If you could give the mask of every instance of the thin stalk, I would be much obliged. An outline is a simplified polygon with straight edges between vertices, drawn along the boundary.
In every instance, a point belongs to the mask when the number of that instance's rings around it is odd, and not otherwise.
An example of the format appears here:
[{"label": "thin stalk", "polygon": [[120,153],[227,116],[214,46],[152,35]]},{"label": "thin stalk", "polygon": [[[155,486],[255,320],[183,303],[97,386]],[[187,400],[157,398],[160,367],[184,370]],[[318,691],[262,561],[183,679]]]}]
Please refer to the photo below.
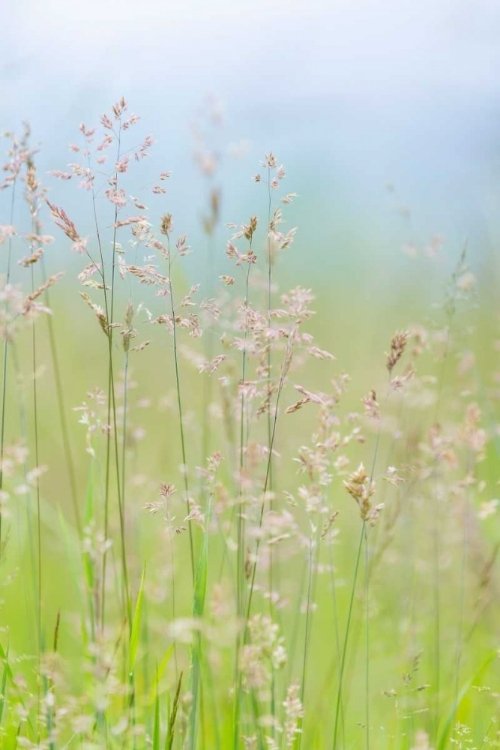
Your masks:
[{"label": "thin stalk", "polygon": [[[182,470],[187,516],[190,512],[189,489],[187,458],[183,413],[181,388],[178,353],[177,328],[173,287],[172,278],[172,267],[170,241],[169,235],[167,233],[168,267],[168,282],[171,307],[171,311],[173,342],[174,368],[176,385],[176,392],[179,424],[181,447],[181,454],[183,467]],[[190,522],[188,522],[191,567],[193,586],[195,582],[195,563],[194,544],[192,526]]]},{"label": "thin stalk", "polygon": [[[211,487],[207,499],[205,517],[206,528],[197,564],[193,609],[193,617],[201,622],[204,614],[209,556],[209,531],[212,513],[213,487]],[[202,737],[205,737],[205,725],[204,694],[200,688],[205,687],[200,679],[201,668],[203,664],[203,644],[201,632],[197,632],[192,654],[192,664],[191,687],[193,709],[191,715],[191,746],[192,750],[196,747],[197,731],[197,705],[198,691],[200,695],[200,709],[202,733]]]},{"label": "thin stalk", "polygon": [[[271,444],[272,436],[271,401],[272,355],[272,347],[269,341],[267,348],[267,396],[268,400],[267,419],[267,440],[270,459],[269,489],[271,493],[269,505],[272,512],[273,508],[273,468]],[[270,166],[268,166],[268,177],[267,181],[268,201],[267,244],[267,257],[268,267],[267,290],[267,323],[269,330],[271,327],[272,289],[272,252],[270,232],[271,222],[271,210],[272,206]],[[273,602],[273,593],[275,584],[274,579],[274,549],[272,544],[269,550],[268,586],[269,588],[269,605],[272,616],[274,611]],[[271,699],[270,712],[273,717],[275,714],[276,693],[274,678],[271,687]],[[274,740],[275,734],[275,727],[273,723],[271,730],[271,735]]]},{"label": "thin stalk", "polygon": [[[209,709],[211,720],[209,725],[214,732],[215,746],[217,748],[221,747],[220,730],[220,717],[218,711],[218,706],[215,681],[213,671],[209,660],[206,654],[202,652],[202,660],[205,673],[205,678],[207,685],[207,693],[209,697],[210,704]],[[207,739],[203,733],[203,740],[206,745]]]},{"label": "thin stalk", "polygon": [[370,642],[369,603],[370,567],[368,529],[365,523],[364,528],[365,556],[365,617],[366,639],[365,676],[365,724],[366,750],[370,749]]},{"label": "thin stalk", "polygon": [[[49,336],[49,343],[53,368],[60,424],[66,461],[74,514],[78,533],[80,537],[82,530],[78,500],[78,495],[74,463],[71,448],[66,412],[60,365],[54,328],[53,316],[49,314],[46,317]],[[28,200],[32,216],[33,232],[38,235],[42,234],[40,221],[38,217],[38,208],[35,203],[36,195],[29,193]],[[40,257],[42,281],[44,284],[47,280],[45,254]],[[51,310],[51,297],[49,287],[45,291],[45,298],[47,302],[47,307]],[[27,165],[35,168],[31,155]]]},{"label": "thin stalk", "polygon": [[[269,451],[265,477],[262,493],[262,498],[259,521],[259,531],[262,527],[265,504],[265,499],[269,484],[271,458],[275,439],[278,415],[278,410],[280,399],[289,365],[291,358],[291,346],[289,345],[282,368],[277,394],[276,407],[272,428],[271,443]],[[248,637],[248,623],[250,618],[253,594],[255,584],[258,556],[260,548],[260,537],[258,537],[256,544],[255,558],[250,577],[251,581],[245,617],[245,624],[243,636],[244,642]],[[238,703],[241,686],[241,675],[238,673],[236,684],[236,696],[235,703]],[[234,748],[237,749],[237,728],[235,724],[234,739]],[[259,724],[259,731],[261,734],[261,728]],[[259,741],[261,742],[261,735],[259,735]]]},{"label": "thin stalk", "polygon": [[336,705],[333,741],[333,750],[337,750],[337,738],[342,697],[342,691],[348,644],[354,601],[356,587],[365,532],[365,527],[366,521],[363,520],[356,558],[355,568],[348,612],[346,629],[342,651],[342,655],[340,667],[339,682]]},{"label": "thin stalk", "polygon": [[[121,473],[121,488],[122,508],[125,509],[126,477],[126,459],[127,437],[128,395],[129,358],[130,356],[130,338],[123,339],[127,341],[125,352],[124,374],[123,387],[123,405],[122,438]],[[132,725],[135,726],[137,721],[136,700],[136,676],[135,669],[129,677],[130,691],[129,710]],[[131,329],[132,328],[133,310],[132,299],[129,300],[130,312],[130,321],[128,321],[128,310],[126,314],[126,321]],[[144,659],[145,684],[148,684],[147,673],[147,659]],[[144,623],[141,630],[145,638],[147,632],[146,623]],[[128,337],[131,331],[126,330],[125,337]],[[122,544],[124,544],[124,533],[122,533]],[[134,749],[136,746],[136,740],[134,736]]]},{"label": "thin stalk", "polygon": [[[311,609],[315,594],[321,532],[321,523],[318,523],[317,536],[315,540],[313,539],[312,528],[311,531],[309,553],[309,572],[308,581],[306,618],[304,639],[302,669],[301,690],[301,702],[303,707],[305,704],[307,667],[309,650],[310,636],[312,625],[312,614]],[[303,733],[301,732],[297,738],[297,748],[300,750],[302,743]],[[302,729],[302,719],[300,726]]]},{"label": "thin stalk", "polygon": [[243,345],[241,377],[242,389],[240,403],[240,435],[239,458],[239,491],[238,526],[237,530],[238,542],[237,579],[237,608],[238,616],[242,615],[244,603],[245,526],[245,522],[243,510],[241,506],[243,495],[243,475],[245,459],[245,400],[244,385],[246,381],[246,371],[247,359],[246,344],[248,337],[247,309],[249,302],[249,280],[251,265],[249,264],[247,269],[245,283],[245,298],[244,302],[245,314],[244,347]]},{"label": "thin stalk", "polygon": [[[333,545],[333,541],[331,541],[329,547],[330,568],[332,591],[333,615],[334,619],[335,637],[338,664],[340,662],[340,637],[338,619],[338,611],[336,591],[335,572],[334,566]],[[343,705],[341,700],[340,711],[340,717],[342,725],[342,741],[345,745],[345,729]]]},{"label": "thin stalk", "polygon": [[[105,261],[96,205],[96,197],[94,183],[92,183],[92,206],[94,223],[101,265],[100,275],[102,279],[104,305],[107,322],[110,323],[110,314],[107,289]],[[109,521],[109,465],[110,443],[110,435],[109,430],[106,436],[106,473],[104,495],[104,536],[107,540]],[[100,610],[101,630],[104,630],[105,616],[105,588],[107,561],[106,555],[103,555],[101,570],[101,597]],[[110,396],[109,377],[108,379],[108,426],[110,421],[109,412]],[[109,339],[108,335],[108,359],[110,354]],[[108,369],[112,368],[111,360],[108,364]],[[89,170],[90,168],[90,158],[89,160]]]},{"label": "thin stalk", "polygon": [[[271,442],[269,448],[265,479],[262,492],[262,498],[258,528],[260,532],[262,527],[265,505],[265,500],[268,489],[271,470],[272,456],[276,434],[279,406],[281,396],[292,355],[292,346],[289,344],[281,370],[280,380],[278,387],[274,418],[272,428]],[[258,557],[261,540],[259,535],[256,543],[255,558],[252,568],[250,589],[246,611],[246,621],[248,622],[250,615],[256,575]]]},{"label": "thin stalk", "polygon": [[129,366],[129,351],[127,347],[125,354],[123,391],[123,409],[122,432],[122,445],[121,468],[121,482],[122,502],[125,503],[126,468],[126,446],[128,422],[127,418],[128,402],[128,388]]},{"label": "thin stalk", "polygon": [[[44,648],[42,628],[42,549],[41,516],[40,483],[38,469],[40,465],[39,446],[38,398],[37,375],[38,364],[37,353],[37,340],[36,317],[33,315],[31,329],[32,385],[33,411],[33,432],[35,467],[35,488],[37,523],[36,527],[37,547],[37,628],[38,638],[37,661],[37,694],[38,716],[40,716],[40,691],[42,684],[46,693],[47,687],[46,678],[41,676],[41,659]],[[38,184],[35,175],[35,168],[31,156],[29,154],[26,163],[26,201],[29,207],[31,219],[31,231],[34,235],[39,231],[37,195]],[[34,263],[30,265],[31,288],[32,296],[35,291],[35,282]],[[38,740],[40,743],[40,723],[38,729]]]},{"label": "thin stalk", "polygon": [[[363,519],[361,533],[356,561],[355,572],[351,594],[346,631],[343,648],[336,707],[334,734],[333,750],[336,750],[337,735],[338,731],[339,717],[341,701],[342,685],[347,652],[347,645],[349,634],[355,590],[356,585],[363,542],[367,540],[368,531],[366,527],[367,523],[366,519]],[[368,496],[373,483],[374,473],[379,451],[381,432],[381,422],[380,420],[377,434],[375,447],[371,470],[368,485]],[[368,669],[369,653],[367,650],[366,661],[367,664],[365,677],[366,703],[368,705],[369,685],[369,673]],[[369,741],[369,726],[367,721],[367,741]],[[368,618],[368,612],[369,600],[367,599],[366,605]],[[366,704],[367,719],[369,719],[368,706]],[[367,580],[369,580],[369,568],[367,568]],[[367,637],[367,649],[369,645],[368,635]],[[366,591],[368,595],[368,588]]]},{"label": "thin stalk", "polygon": [[[61,371],[52,315],[46,315],[49,338],[49,342],[56,389],[56,393],[61,431],[72,500],[74,515],[78,533],[81,538],[82,526],[78,501],[78,496],[75,466],[73,458],[66,414],[66,410],[64,392],[62,381]],[[47,278],[44,254],[41,258],[42,279],[44,283]],[[45,294],[47,305],[51,310],[50,296],[49,289],[46,289]]]},{"label": "thin stalk", "polygon": [[[37,621],[38,643],[38,662],[37,687],[38,705],[40,705],[40,690],[41,658],[43,646],[42,637],[42,549],[41,526],[41,510],[39,478],[37,474],[35,489],[36,497],[37,519]],[[40,466],[39,455],[39,436],[38,413],[37,370],[37,355],[36,326],[35,319],[32,320],[32,338],[31,343],[33,383],[33,409],[34,413],[33,418],[34,442],[35,464],[36,469]],[[31,264],[31,282],[32,292],[35,292],[34,273],[34,268]]]},{"label": "thin stalk", "polygon": [[[168,280],[169,294],[170,298],[173,341],[174,364],[180,436],[181,444],[182,470],[187,517],[190,513],[190,505],[187,457],[184,427],[181,388],[179,365],[177,335],[177,327],[172,278],[172,265],[170,241],[170,237],[167,232]],[[190,747],[194,750],[196,745],[199,673],[199,641],[200,635],[198,634],[197,643],[192,648],[192,683],[191,688],[193,695],[193,701],[191,710],[190,731]],[[197,586],[195,564],[195,556],[192,524],[188,520],[188,528],[193,589],[193,605],[196,605],[196,592]]]},{"label": "thin stalk", "polygon": [[[0,425],[0,493],[3,489],[3,464],[5,444],[6,410],[7,388],[7,381],[9,342],[8,334],[7,332],[4,341],[4,345],[2,369],[2,413]],[[12,266],[12,238],[9,234],[7,250],[7,261],[6,284],[8,285],[10,281]],[[10,209],[10,224],[13,225],[14,217],[17,175],[13,182]],[[2,533],[3,520],[1,506],[0,508],[0,561],[3,555]]]},{"label": "thin stalk", "polygon": [[[124,365],[123,396],[122,444],[121,467],[121,494],[123,511],[125,511],[126,485],[126,470],[127,466],[126,455],[127,441],[128,419],[129,375],[130,351],[130,338],[133,332],[133,318],[134,314],[133,301],[133,286],[130,291],[130,297],[125,317],[125,323],[127,327],[124,334],[124,346],[125,350]],[[124,539],[124,533],[121,538]]]},{"label": "thin stalk", "polygon": [[[462,552],[460,584],[459,623],[457,637],[457,643],[455,685],[454,712],[454,722],[455,720],[458,707],[460,687],[460,671],[464,645],[464,638],[463,633],[464,627],[465,605],[465,582],[468,550],[469,546],[469,509],[468,486],[466,487],[464,501],[464,512],[463,527]],[[472,456],[470,454],[468,464],[468,474],[470,471],[470,465],[472,462]]]},{"label": "thin stalk", "polygon": [[[441,596],[440,585],[440,564],[441,548],[440,539],[441,535],[440,526],[440,508],[438,503],[432,515],[433,519],[432,535],[433,539],[433,570],[434,626],[434,678],[435,686],[434,695],[435,699],[434,736],[436,740],[438,735],[440,711],[441,665],[441,620],[440,613],[441,607],[440,600]],[[452,319],[452,313],[448,312],[446,341],[438,381],[438,389],[434,413],[434,424],[438,424],[446,366],[448,359]]]},{"label": "thin stalk", "polygon": [[[240,434],[239,457],[239,479],[237,515],[237,569],[236,573],[237,597],[237,614],[239,618],[243,618],[244,608],[245,558],[245,522],[242,504],[243,500],[243,479],[245,448],[245,397],[244,386],[246,379],[246,364],[247,360],[246,343],[248,335],[247,314],[249,299],[249,280],[251,265],[249,264],[246,272],[245,283],[245,297],[244,301],[245,315],[244,344],[242,354],[242,361],[241,380],[242,388],[240,402]],[[240,691],[239,658],[242,642],[242,634],[238,631],[236,643],[234,683],[237,687],[234,703],[233,730],[233,749],[237,750],[239,742],[240,704]]]},{"label": "thin stalk", "polygon": [[[262,527],[266,495],[268,486],[271,468],[271,459],[276,431],[279,402],[286,374],[286,359],[281,374],[276,403],[276,409],[274,419],[270,446],[262,495],[259,523],[259,531]],[[248,637],[248,623],[250,618],[253,594],[255,583],[258,557],[261,540],[259,536],[256,543],[255,560],[252,567],[250,588],[246,610],[245,623],[243,638],[245,641]],[[239,696],[241,685],[241,675],[238,675],[237,688],[237,696]],[[260,734],[258,739],[261,741]],[[260,733],[261,729],[258,725]]]},{"label": "thin stalk", "polygon": [[[172,610],[172,622],[175,622],[176,618],[176,599],[175,576],[175,568],[173,550],[173,546],[174,545],[170,544],[170,565],[172,581],[171,584]],[[173,652],[175,668],[176,680],[179,676],[179,671],[177,649],[177,643],[174,639],[173,646]]]},{"label": "thin stalk", "polygon": [[165,750],[172,750],[174,741],[174,732],[179,703],[181,686],[182,682],[183,673],[181,672],[178,679],[177,686],[172,709],[169,716],[167,736],[165,744]]},{"label": "thin stalk", "polygon": [[[210,453],[211,445],[210,439],[211,435],[210,405],[212,401],[212,395],[213,391],[212,378],[204,377],[203,402],[203,407],[202,448],[201,465],[203,466]],[[208,258],[207,281],[207,293],[209,298],[212,298],[213,290],[214,262],[215,249],[213,232],[211,232],[208,239]],[[211,362],[214,356],[214,341],[209,329],[208,335],[204,337],[204,341],[205,357],[206,361]]]},{"label": "thin stalk", "polygon": [[[269,329],[271,327],[272,287],[272,252],[270,232],[272,200],[271,195],[271,185],[270,166],[268,166],[268,177],[267,181],[268,197],[267,247],[267,261],[268,265],[267,288],[267,323]],[[269,343],[267,350],[267,393],[269,402],[268,406],[267,415],[268,447],[270,451],[272,434],[271,403],[272,354],[272,349]],[[272,492],[273,478],[272,463],[271,461],[269,481],[269,487]],[[270,573],[270,581],[272,584],[272,563],[269,567]]]},{"label": "thin stalk", "polygon": [[304,563],[301,570],[300,581],[297,587],[297,603],[294,609],[293,625],[291,631],[290,645],[288,650],[289,656],[287,661],[288,669],[286,683],[290,685],[293,675],[293,669],[299,634],[301,615],[301,608],[306,584],[307,572],[307,567]]},{"label": "thin stalk", "polygon": [[440,528],[439,505],[434,509],[433,547],[434,587],[433,585],[434,603],[434,653],[435,671],[434,675],[435,683],[434,695],[435,699],[434,735],[437,739],[440,717],[440,664],[441,660],[440,637],[441,628],[440,617],[441,606],[440,601],[441,594],[440,577]]},{"label": "thin stalk", "polygon": [[[435,700],[434,733],[434,738],[437,742],[440,710],[440,689],[441,677],[440,673],[441,653],[440,643],[441,637],[440,608],[440,517],[438,504],[433,515],[434,524],[433,529],[434,587],[434,597],[435,619],[434,625],[435,633],[435,652],[434,656],[435,668],[435,688],[434,692]],[[449,357],[451,338],[452,325],[454,321],[456,312],[456,292],[454,289],[446,305],[447,321],[445,346],[440,370],[438,378],[438,387],[434,415],[434,424],[438,424],[445,376],[445,372]],[[458,263],[452,275],[452,283],[456,282],[460,270],[465,260],[467,249],[466,241]]]},{"label": "thin stalk", "polygon": [[[120,529],[121,553],[121,563],[123,579],[123,590],[124,606],[130,631],[132,627],[132,615],[126,554],[124,509],[122,501],[116,399],[115,383],[113,361],[113,332],[115,297],[115,282],[117,238],[118,206],[115,205],[113,227],[111,269],[111,280],[109,300],[105,280],[105,267],[103,249],[98,224],[95,202],[95,193],[93,189],[93,209],[102,268],[103,287],[106,315],[108,326],[107,334],[108,340],[108,412],[107,419],[109,428],[106,441],[105,503],[104,512],[104,533],[106,540],[109,532],[109,514],[112,446],[111,445],[111,427],[113,430],[114,458]],[[102,597],[101,608],[102,628],[105,622],[106,584],[106,556],[104,554],[102,568]],[[117,163],[120,159],[121,139],[121,120],[117,136]],[[114,186],[116,190],[118,185],[118,173],[115,171]]]},{"label": "thin stalk", "polygon": [[[238,499],[233,508],[230,525],[232,530],[236,516],[237,520],[237,537],[238,541],[237,550],[236,593],[236,603],[238,613],[243,607],[243,588],[241,584],[241,578],[244,567],[244,552],[245,548],[244,537],[244,519],[241,512],[241,505],[243,493],[243,474],[245,450],[245,446],[249,438],[249,421],[247,416],[246,433],[245,437],[245,396],[242,388],[240,400],[239,431],[239,445],[236,446],[237,440],[233,429],[227,429],[228,450],[232,455],[232,464],[235,468],[234,475],[234,492]],[[243,336],[244,344],[242,354],[241,383],[246,382],[246,367],[247,359],[246,344],[248,337],[246,321]],[[243,304],[247,311],[249,300],[249,276],[251,267],[249,263],[245,276],[245,294]],[[219,576],[220,581],[226,561],[231,565],[227,557],[227,543],[223,551]],[[252,244],[252,239],[250,239],[249,247],[251,252]]]},{"label": "thin stalk", "polygon": [[[366,638],[365,682],[365,710],[366,732],[366,748],[369,750],[370,738],[370,727],[369,723],[370,717],[369,703],[370,681],[369,662],[370,658],[369,645],[370,647],[369,634],[369,593],[370,573],[369,556],[368,533],[368,528],[365,520],[363,520],[363,528],[362,528],[365,544],[365,562],[366,568],[365,572],[366,576],[365,583],[365,594]],[[373,459],[368,484],[368,496],[373,485],[375,469],[379,452],[382,423],[380,418],[379,423],[376,440]],[[385,400],[387,404],[390,394],[390,390]],[[389,379],[393,371],[389,370]]]},{"label": "thin stalk", "polygon": [[[30,489],[30,494],[26,503],[26,518],[27,532],[29,543],[29,555],[33,588],[33,607],[36,608],[37,594],[37,569],[35,543],[35,539],[33,531],[32,497]],[[28,445],[28,428],[26,412],[26,406],[24,402],[22,390],[21,369],[16,347],[13,343],[11,352],[15,378],[18,384],[19,400],[20,433],[25,445]],[[26,484],[29,485],[28,478],[28,459],[26,457],[23,463],[24,479]],[[28,596],[28,588],[25,587],[27,622],[31,617]],[[38,647],[33,641],[33,633],[30,628],[30,640],[32,649],[34,650]]]}]

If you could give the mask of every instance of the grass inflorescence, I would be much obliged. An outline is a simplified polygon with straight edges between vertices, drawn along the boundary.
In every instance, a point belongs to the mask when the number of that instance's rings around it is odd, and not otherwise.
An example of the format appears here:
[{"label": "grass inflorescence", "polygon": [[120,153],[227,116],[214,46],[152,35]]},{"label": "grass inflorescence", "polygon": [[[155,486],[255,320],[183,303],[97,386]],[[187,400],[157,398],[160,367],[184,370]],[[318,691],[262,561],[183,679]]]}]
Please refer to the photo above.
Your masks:
[{"label": "grass inflorescence", "polygon": [[[68,167],[40,176],[28,127],[20,138],[7,133],[2,183],[0,330],[3,343],[0,430],[0,562],[1,576],[0,681],[0,747],[5,748],[79,748],[285,750],[369,748],[412,750],[499,747],[497,530],[498,436],[493,343],[486,368],[477,357],[478,290],[465,248],[443,277],[443,298],[415,324],[403,305],[380,323],[388,344],[374,357],[363,331],[345,346],[348,300],[316,299],[307,286],[279,289],[292,275],[286,258],[294,251],[293,209],[298,196],[282,189],[289,177],[273,152],[266,153],[249,187],[255,207],[251,215],[224,224],[224,190],[218,170],[221,154],[197,131],[196,161],[206,182],[208,211],[202,216],[202,246],[191,248],[185,228],[178,228],[170,205],[176,177],[163,169],[138,198],[129,195],[142,160],[154,155],[152,136],[137,136],[141,123],[121,98],[94,128],[82,124]],[[76,182],[81,195],[78,221],[67,214],[63,198]],[[201,277],[189,285],[185,256],[204,253]],[[208,122],[220,124],[216,102],[209,100]],[[433,264],[436,243],[421,252],[421,262]],[[336,343],[350,354],[344,362],[329,351]],[[368,315],[385,302],[370,299]]]}]

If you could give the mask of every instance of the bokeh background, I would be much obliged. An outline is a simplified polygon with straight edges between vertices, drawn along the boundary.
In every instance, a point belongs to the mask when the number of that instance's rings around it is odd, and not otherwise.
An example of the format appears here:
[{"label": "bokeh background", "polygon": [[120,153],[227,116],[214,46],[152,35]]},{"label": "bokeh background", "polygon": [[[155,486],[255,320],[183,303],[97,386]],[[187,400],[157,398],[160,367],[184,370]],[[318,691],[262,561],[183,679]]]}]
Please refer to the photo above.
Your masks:
[{"label": "bokeh background", "polygon": [[189,126],[206,94],[212,93],[224,103],[224,129],[218,140],[221,148],[247,141],[248,151],[237,167],[226,162],[223,219],[237,221],[255,202],[247,180],[264,152],[273,149],[289,171],[289,188],[302,196],[294,211],[301,232],[293,263],[310,276],[330,280],[367,267],[387,277],[401,267],[399,250],[406,240],[426,245],[436,233],[446,237],[446,252],[456,255],[466,237],[477,263],[485,263],[494,250],[498,232],[500,155],[498,130],[500,14],[495,0],[425,0],[421,2],[358,0],[257,0],[171,1],[93,0],[77,3],[20,0],[2,7],[3,40],[0,55],[1,98],[0,129],[14,129],[22,119],[30,121],[35,139],[43,144],[39,169],[65,166],[67,141],[74,140],[80,120],[90,124],[123,94],[157,140],[155,158],[176,176],[171,203],[180,224],[189,224],[204,194],[191,157],[193,145]]},{"label": "bokeh background", "polygon": [[[347,370],[353,377],[349,405],[359,410],[361,395],[385,382],[384,355],[393,332],[420,322],[432,329],[444,328],[443,289],[467,244],[467,262],[479,283],[478,310],[465,312],[456,329],[477,325],[470,347],[476,355],[478,383],[488,383],[495,365],[491,340],[495,329],[500,200],[500,12],[497,0],[399,0],[232,1],[88,0],[84,2],[17,0],[1,8],[0,19],[4,32],[0,52],[0,130],[16,130],[27,120],[41,149],[37,157],[39,175],[68,166],[68,142],[79,141],[79,123],[92,127],[121,95],[141,118],[138,132],[156,139],[151,158],[128,176],[127,192],[141,196],[161,170],[172,171],[168,194],[151,203],[153,217],[168,211],[175,215],[176,229],[188,233],[193,252],[186,260],[184,286],[207,278],[207,244],[199,218],[207,204],[207,184],[194,157],[193,124],[206,130],[208,146],[221,157],[215,183],[221,190],[221,218],[215,242],[215,264],[220,273],[225,271],[226,222],[246,223],[251,215],[267,216],[266,190],[251,181],[264,154],[272,149],[287,169],[286,189],[300,196],[286,212],[287,227],[298,226],[297,238],[276,271],[281,290],[299,284],[314,287],[318,314],[311,326],[319,345],[332,351],[338,359],[324,370],[314,364],[308,375],[308,386],[324,389],[333,371]],[[54,301],[68,409],[81,403],[88,389],[107,383],[106,356],[93,319],[75,293],[73,281],[83,265],[45,215],[47,231],[57,235],[47,254],[48,271],[66,268],[68,280]],[[151,346],[133,372],[154,405],[144,446],[131,449],[133,468],[160,480],[179,467],[177,438],[165,428],[165,412],[155,411],[161,395],[174,391],[171,373],[163,379],[167,364]],[[388,560],[388,578],[381,581],[381,639],[372,653],[378,698],[401,667],[390,629],[397,603],[405,594],[408,579]],[[93,233],[89,194],[46,176],[52,201],[63,206],[84,235]],[[61,467],[61,448],[54,393],[49,391],[40,406],[43,461]],[[62,570],[66,542],[59,539],[57,556],[46,564],[61,584],[50,588],[48,607],[57,612],[59,592],[65,585],[75,607],[80,606],[69,568]],[[20,642],[29,638],[30,627],[16,589],[6,599]],[[88,456],[84,455],[84,437],[71,411],[80,486],[86,486]],[[190,398],[188,418],[194,436],[201,395],[193,374],[185,375]],[[55,548],[61,520],[48,502],[44,519],[46,537]],[[52,469],[44,484],[46,497],[65,497],[65,479]],[[491,486],[497,479],[498,447],[491,441],[485,474]],[[281,447],[290,455],[305,438],[296,428],[285,432]],[[321,613],[312,664],[322,665],[323,633],[329,632]],[[143,522],[142,552],[158,534],[158,523],[150,518]],[[456,592],[450,588],[442,601],[452,622]],[[207,124],[206,113],[215,104],[221,116],[221,127]],[[1,223],[8,223],[9,195],[0,195]],[[141,515],[149,486],[135,503],[133,521]],[[466,390],[450,368],[445,386]],[[431,408],[418,425],[427,430],[432,422]],[[429,534],[422,534],[424,545],[415,549],[425,559]],[[400,558],[413,568],[403,539]],[[434,652],[429,647],[424,655],[430,673]],[[495,415],[487,410],[486,419],[493,435]],[[24,352],[29,371],[30,341],[26,339]],[[141,558],[137,554],[135,584],[137,589]],[[14,424],[18,404],[12,403],[10,424]],[[427,597],[431,573],[421,584]],[[340,501],[347,510],[352,501],[346,496]],[[446,643],[452,663],[453,640]],[[322,697],[319,677],[313,688]],[[424,606],[422,621],[432,622]],[[311,433],[312,420],[302,422]],[[347,561],[351,547],[343,547]]]}]

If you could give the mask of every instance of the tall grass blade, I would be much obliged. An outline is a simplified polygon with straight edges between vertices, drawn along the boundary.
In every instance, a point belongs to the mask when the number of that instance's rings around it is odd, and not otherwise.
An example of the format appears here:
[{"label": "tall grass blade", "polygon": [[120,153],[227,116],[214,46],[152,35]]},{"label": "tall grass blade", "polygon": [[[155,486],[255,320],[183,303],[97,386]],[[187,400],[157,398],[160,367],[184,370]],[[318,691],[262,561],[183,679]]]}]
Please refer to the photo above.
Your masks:
[{"label": "tall grass blade", "polygon": [[174,740],[174,736],[175,724],[178,711],[181,687],[182,683],[183,673],[181,672],[179,676],[177,687],[171,712],[169,718],[169,722],[165,745],[165,750],[172,750]]},{"label": "tall grass blade", "polygon": [[140,638],[140,633],[143,605],[145,575],[145,567],[141,577],[141,582],[135,609],[129,644],[129,674],[133,675]]},{"label": "tall grass blade", "polygon": [[463,685],[455,699],[441,729],[437,746],[437,750],[443,750],[447,747],[450,733],[458,710],[467,693],[474,684],[478,683],[483,673],[495,658],[498,658],[498,653],[496,650],[491,652],[483,662],[480,667]]}]

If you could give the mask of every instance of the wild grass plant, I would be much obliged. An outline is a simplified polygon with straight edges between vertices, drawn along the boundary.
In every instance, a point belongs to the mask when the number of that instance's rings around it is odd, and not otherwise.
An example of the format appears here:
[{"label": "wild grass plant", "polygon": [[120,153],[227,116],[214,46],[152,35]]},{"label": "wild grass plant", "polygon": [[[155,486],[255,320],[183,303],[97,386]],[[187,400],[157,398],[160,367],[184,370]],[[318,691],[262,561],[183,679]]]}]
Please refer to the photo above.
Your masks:
[{"label": "wild grass plant", "polygon": [[[202,218],[204,241],[194,248],[168,208],[176,177],[163,170],[139,198],[129,195],[144,158],[153,157],[153,138],[136,136],[139,120],[121,99],[95,128],[82,125],[68,166],[40,176],[28,128],[20,137],[7,133],[2,201],[0,316],[3,345],[0,438],[1,665],[0,747],[13,748],[196,748],[436,750],[499,747],[498,536],[496,390],[492,354],[477,356],[478,286],[464,249],[443,281],[443,298],[416,324],[401,308],[380,355],[372,359],[360,341],[349,341],[350,361],[341,363],[324,345],[342,337],[343,313],[314,315],[312,290],[299,285],[280,291],[296,232],[293,223],[294,192],[286,192],[286,169],[268,152],[253,180],[256,213],[234,224],[222,225],[217,153],[197,134],[197,161],[207,181],[208,210]],[[82,232],[57,197],[77,189],[92,233]],[[206,278],[190,286],[182,262],[189,253],[206,254]],[[437,274],[436,242],[417,251]]]}]

